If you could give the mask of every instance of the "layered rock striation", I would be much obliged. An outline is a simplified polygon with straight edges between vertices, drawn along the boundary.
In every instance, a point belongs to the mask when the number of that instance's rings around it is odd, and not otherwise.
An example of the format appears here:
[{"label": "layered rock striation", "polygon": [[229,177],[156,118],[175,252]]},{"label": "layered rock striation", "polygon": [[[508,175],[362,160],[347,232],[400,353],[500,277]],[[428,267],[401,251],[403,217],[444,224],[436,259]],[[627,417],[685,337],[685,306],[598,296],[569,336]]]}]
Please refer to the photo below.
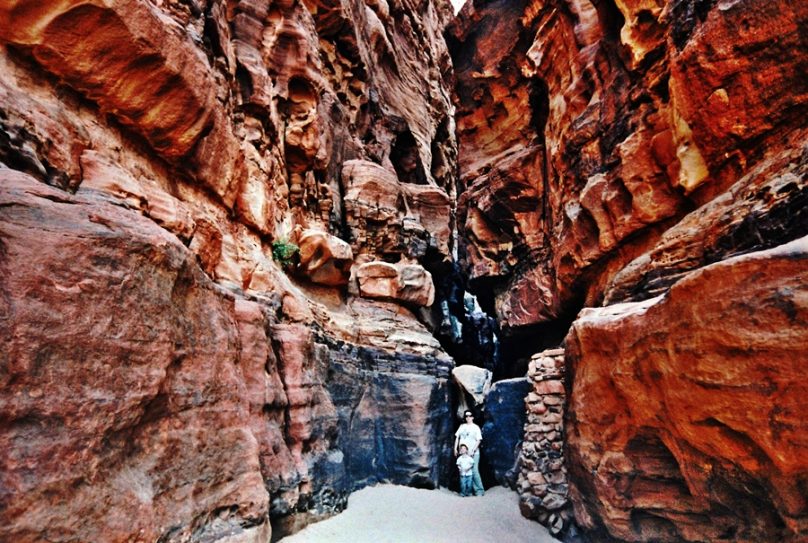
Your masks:
[{"label": "layered rock striation", "polygon": [[[441,32],[452,13],[448,4],[367,2],[158,2],[130,0],[37,3],[0,1],[0,226],[0,479],[0,539],[18,541],[266,541],[342,509],[351,490],[378,481],[433,487],[448,479],[451,443],[449,374],[454,364],[416,313],[428,315],[436,294],[428,267],[450,262],[456,147],[448,86],[451,64]],[[387,290],[368,288],[362,265],[397,271]]]},{"label": "layered rock striation", "polygon": [[[806,208],[808,88],[803,37],[808,11],[804,5],[780,1],[538,1],[468,3],[446,32],[455,67],[460,176],[458,214],[461,264],[505,332],[503,364],[522,369],[527,348],[536,353],[546,347],[549,335],[565,330],[566,408],[560,428],[575,522],[596,541],[799,541],[808,536],[804,486],[808,469],[803,440],[807,428],[795,414],[804,410],[805,312],[804,239],[808,232]],[[551,520],[544,498],[546,471],[529,467],[523,474],[529,515]],[[526,433],[523,457],[532,458],[549,440]],[[529,417],[540,403],[528,400]]]},{"label": "layered rock striation", "polygon": [[[446,32],[455,66],[460,177],[458,208],[462,260],[471,280],[483,288],[504,330],[515,330],[572,316],[582,306],[603,303],[609,281],[630,262],[652,248],[664,231],[694,209],[723,194],[772,151],[797,147],[804,137],[806,90],[799,26],[807,18],[803,7],[781,2],[553,2],[469,3]],[[804,220],[788,220],[769,243],[789,241],[804,229]],[[800,207],[798,193],[779,205]],[[705,258],[692,261],[691,269],[705,263]]]}]

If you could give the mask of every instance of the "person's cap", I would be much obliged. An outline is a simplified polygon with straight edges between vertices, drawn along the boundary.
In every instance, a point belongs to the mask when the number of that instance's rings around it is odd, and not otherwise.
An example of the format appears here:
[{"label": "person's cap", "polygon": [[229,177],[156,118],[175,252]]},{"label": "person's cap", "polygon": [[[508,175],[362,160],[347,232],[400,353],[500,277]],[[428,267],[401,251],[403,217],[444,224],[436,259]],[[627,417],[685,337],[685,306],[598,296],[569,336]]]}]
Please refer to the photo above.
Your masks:
[{"label": "person's cap", "polygon": [[464,413],[464,418],[470,416],[474,416],[472,412],[473,411],[467,410]]}]

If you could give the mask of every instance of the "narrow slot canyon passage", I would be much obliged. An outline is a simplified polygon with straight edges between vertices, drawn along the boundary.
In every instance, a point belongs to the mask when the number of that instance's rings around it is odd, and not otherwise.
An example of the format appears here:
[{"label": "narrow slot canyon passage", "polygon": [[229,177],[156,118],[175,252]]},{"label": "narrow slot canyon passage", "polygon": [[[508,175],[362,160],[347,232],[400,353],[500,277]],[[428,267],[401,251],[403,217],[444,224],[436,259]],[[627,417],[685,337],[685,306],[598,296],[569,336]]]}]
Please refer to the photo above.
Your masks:
[{"label": "narrow slot canyon passage", "polygon": [[0,499],[0,543],[215,543],[334,542],[799,543],[808,540],[808,83],[808,3],[783,0],[470,0],[454,7],[449,0],[93,0],[61,2],[0,1]]}]

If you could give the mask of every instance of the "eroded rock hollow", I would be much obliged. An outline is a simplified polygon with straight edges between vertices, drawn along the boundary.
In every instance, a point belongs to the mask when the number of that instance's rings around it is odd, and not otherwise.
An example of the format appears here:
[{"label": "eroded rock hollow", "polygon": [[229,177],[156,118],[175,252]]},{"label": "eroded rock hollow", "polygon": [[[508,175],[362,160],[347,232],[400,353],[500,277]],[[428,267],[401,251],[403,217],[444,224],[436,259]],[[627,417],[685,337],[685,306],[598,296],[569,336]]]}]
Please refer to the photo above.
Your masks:
[{"label": "eroded rock hollow", "polygon": [[[533,1],[469,3],[446,32],[455,69],[459,152],[458,222],[461,266],[503,330],[503,365],[532,378],[519,481],[524,512],[559,531],[580,527],[595,541],[800,541],[808,537],[808,428],[801,413],[806,412],[808,323],[806,249],[808,241],[806,117],[808,94],[804,41],[807,6],[782,1]],[[545,351],[528,364],[529,355],[553,346],[560,333],[565,352]]]},{"label": "eroded rock hollow", "polygon": [[[808,84],[807,5],[783,0],[518,0],[468,3],[456,18],[448,1],[69,0],[58,2],[0,1],[0,541],[193,541],[268,542],[343,509],[350,491],[382,481],[428,488],[455,484],[451,447],[458,406],[472,405],[485,421],[485,456],[492,480],[518,487],[523,512],[563,537],[607,541],[800,541],[808,536],[808,381],[805,377],[808,336]],[[480,387],[464,390],[456,366],[482,377]]]}]

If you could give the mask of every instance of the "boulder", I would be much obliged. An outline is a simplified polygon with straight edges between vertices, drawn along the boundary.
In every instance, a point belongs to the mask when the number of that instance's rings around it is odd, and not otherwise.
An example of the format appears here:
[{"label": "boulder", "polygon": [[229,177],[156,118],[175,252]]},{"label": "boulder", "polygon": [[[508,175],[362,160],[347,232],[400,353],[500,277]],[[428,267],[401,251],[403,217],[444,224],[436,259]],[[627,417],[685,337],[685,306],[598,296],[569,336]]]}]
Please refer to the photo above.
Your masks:
[{"label": "boulder", "polygon": [[802,483],[808,476],[808,425],[804,416],[808,382],[804,377],[805,346],[808,342],[808,237],[773,248],[734,257],[686,274],[664,295],[647,300],[583,310],[567,338],[567,357],[572,372],[567,437],[572,499],[579,523],[591,531],[626,541],[707,541],[730,539],[737,541],[798,541],[808,530],[808,505]]},{"label": "boulder", "polygon": [[399,301],[418,306],[430,306],[434,301],[435,292],[431,274],[424,269],[421,265],[404,263],[393,264],[377,261],[360,264],[356,269],[356,276],[358,283],[360,295],[365,297]]},{"label": "boulder", "polygon": [[[453,368],[452,372],[452,378],[461,390],[461,403],[457,410],[458,417],[462,420],[463,411],[470,408],[484,405],[486,397],[490,390],[492,378],[492,374],[489,370],[470,365],[464,365]],[[472,403],[469,405],[469,399]]]},{"label": "boulder", "polygon": [[368,254],[370,258],[402,256],[412,259],[423,258],[428,247],[432,247],[442,254],[448,256],[449,252],[451,201],[444,190],[435,186],[404,184],[400,183],[395,172],[368,161],[360,160],[350,160],[345,163],[342,174],[346,184],[345,197],[346,219],[351,230],[357,254]]},{"label": "boulder", "polygon": [[303,231],[298,238],[299,254],[299,262],[296,271],[314,283],[330,286],[340,286],[348,283],[350,275],[350,269],[353,262],[353,255],[350,245],[337,237],[322,231],[309,229]]}]

